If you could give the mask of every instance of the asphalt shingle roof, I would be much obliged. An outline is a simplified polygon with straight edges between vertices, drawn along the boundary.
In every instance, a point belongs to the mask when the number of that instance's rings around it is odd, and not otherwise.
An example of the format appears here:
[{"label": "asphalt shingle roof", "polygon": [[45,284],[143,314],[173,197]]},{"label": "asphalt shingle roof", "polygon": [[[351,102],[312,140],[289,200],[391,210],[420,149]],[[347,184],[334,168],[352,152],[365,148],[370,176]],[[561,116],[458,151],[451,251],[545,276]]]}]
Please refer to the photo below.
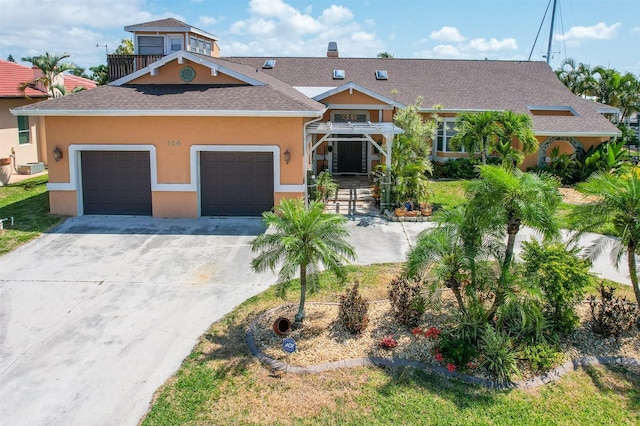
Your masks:
[{"label": "asphalt shingle roof", "polygon": [[[262,71],[292,86],[299,87],[337,87],[352,81],[368,90],[406,105],[413,104],[420,95],[423,99],[422,106],[427,109],[437,104],[451,111],[478,110],[508,110],[532,115],[534,126],[537,133],[616,133],[617,129],[596,110],[601,105],[575,96],[559,81],[551,68],[545,62],[513,61],[411,59],[353,58],[307,58],[273,57],[276,61],[274,68]],[[540,116],[530,114],[529,106],[569,106],[579,114],[573,117],[563,116]],[[261,68],[266,58],[262,57],[228,57],[227,60]],[[345,69],[345,80],[333,80],[333,69]],[[375,70],[387,70],[389,80],[376,80]]]}]

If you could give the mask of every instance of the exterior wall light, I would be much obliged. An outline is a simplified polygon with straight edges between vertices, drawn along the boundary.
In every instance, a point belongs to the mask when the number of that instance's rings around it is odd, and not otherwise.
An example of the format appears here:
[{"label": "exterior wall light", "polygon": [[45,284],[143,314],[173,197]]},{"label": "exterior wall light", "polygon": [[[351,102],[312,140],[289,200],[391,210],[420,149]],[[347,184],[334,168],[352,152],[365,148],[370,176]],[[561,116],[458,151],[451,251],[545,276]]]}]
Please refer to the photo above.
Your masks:
[{"label": "exterior wall light", "polygon": [[63,157],[63,153],[58,146],[52,152],[54,160],[57,162],[61,160]]},{"label": "exterior wall light", "polygon": [[288,149],[284,152],[284,155],[285,163],[288,164],[291,158],[291,155]]}]

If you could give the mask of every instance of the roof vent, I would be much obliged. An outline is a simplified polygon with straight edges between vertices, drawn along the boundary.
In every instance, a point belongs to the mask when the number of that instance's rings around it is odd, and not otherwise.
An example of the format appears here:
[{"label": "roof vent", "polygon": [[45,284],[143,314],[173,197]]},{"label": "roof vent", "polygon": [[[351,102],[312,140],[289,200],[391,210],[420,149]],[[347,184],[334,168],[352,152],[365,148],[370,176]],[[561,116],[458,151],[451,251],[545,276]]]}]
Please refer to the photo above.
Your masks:
[{"label": "roof vent", "polygon": [[267,59],[264,63],[262,68],[265,69],[273,69],[275,65],[276,61],[275,59]]},{"label": "roof vent", "polygon": [[388,72],[385,70],[377,70],[375,71],[376,79],[379,80],[388,80]]},{"label": "roof vent", "polygon": [[333,70],[333,79],[336,80],[344,80],[345,76],[345,71],[341,69],[337,69]]},{"label": "roof vent", "polygon": [[327,53],[327,57],[331,58],[335,58],[339,57],[337,42],[332,41],[328,43]]}]

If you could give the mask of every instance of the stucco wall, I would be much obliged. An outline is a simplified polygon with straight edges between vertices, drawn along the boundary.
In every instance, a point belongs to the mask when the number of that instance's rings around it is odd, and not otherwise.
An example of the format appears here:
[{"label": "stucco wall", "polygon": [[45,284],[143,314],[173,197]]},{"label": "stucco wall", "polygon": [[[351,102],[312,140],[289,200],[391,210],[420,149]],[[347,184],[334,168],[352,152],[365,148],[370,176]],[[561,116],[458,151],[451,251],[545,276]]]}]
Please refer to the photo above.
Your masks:
[{"label": "stucco wall", "polygon": [[[211,75],[211,69],[187,60],[181,65],[177,61],[173,61],[157,69],[157,75],[153,76],[146,74],[130,82],[130,84],[218,84],[222,85],[241,84],[246,84],[246,83],[222,73],[218,73],[215,77]],[[180,80],[179,72],[186,65],[191,66],[195,71],[195,77],[191,82],[185,83]]]},{"label": "stucco wall", "polygon": [[[303,162],[303,119],[297,118],[190,117],[46,117],[46,135],[49,148],[59,146],[65,156],[60,162],[51,162],[49,169],[50,183],[71,183],[69,164],[69,146],[73,144],[82,145],[152,145],[156,149],[157,184],[191,184],[191,159],[190,150],[193,145],[259,145],[279,147],[281,157],[287,149],[291,154],[290,162],[286,165],[284,158],[280,158],[280,185],[304,185]],[[198,213],[197,203],[199,195],[194,191],[168,191],[153,191],[153,215],[160,217],[195,217]],[[57,192],[73,192],[73,203],[77,203],[77,192],[51,190],[51,213],[68,214],[79,211],[69,206],[70,199],[68,195],[62,196]],[[274,193],[276,203],[283,197],[298,197],[302,192],[295,191],[290,193]]]},{"label": "stucco wall", "polygon": [[41,101],[40,99],[12,98],[2,98],[0,101],[0,157],[8,157],[11,153],[11,148],[15,148],[16,161],[17,165],[22,164],[39,161],[38,150],[38,134],[36,124],[39,120],[35,117],[29,117],[30,133],[30,143],[26,144],[20,145],[18,139],[18,118],[10,113],[10,109],[35,103]]}]

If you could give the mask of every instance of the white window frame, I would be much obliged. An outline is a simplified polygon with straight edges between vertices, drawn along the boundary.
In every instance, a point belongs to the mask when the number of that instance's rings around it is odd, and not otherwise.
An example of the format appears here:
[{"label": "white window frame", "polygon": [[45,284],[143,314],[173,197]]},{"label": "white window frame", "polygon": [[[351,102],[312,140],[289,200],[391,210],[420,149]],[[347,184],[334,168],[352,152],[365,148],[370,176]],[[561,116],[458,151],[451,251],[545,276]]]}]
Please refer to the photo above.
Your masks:
[{"label": "white window frame", "polygon": [[[457,151],[450,150],[448,146],[449,141],[457,132],[453,134],[449,135],[447,131],[447,123],[455,123],[455,118],[451,118],[449,119],[444,119],[438,123],[438,128],[436,132],[436,136],[435,141],[436,152],[453,153],[464,153],[465,151],[464,147],[462,147]],[[440,126],[442,126],[442,149],[439,149]]]},{"label": "white window frame", "polygon": [[[27,145],[31,144],[31,140],[30,129],[31,131],[30,121],[28,116],[18,116],[17,119],[18,145]],[[22,119],[26,119],[26,128],[21,128],[20,124]],[[21,139],[21,135],[25,135],[26,133],[27,137],[26,142],[22,142]]]},{"label": "white window frame", "polygon": [[[162,40],[162,47],[163,51],[160,55],[165,55],[166,53],[166,49],[167,39],[164,35],[142,34],[137,34],[136,37],[135,49],[135,53],[139,55],[157,55],[154,53],[155,54],[145,53],[141,53],[140,50],[140,38],[142,37],[146,37],[161,38]],[[153,46],[156,47],[160,47],[158,46]]]},{"label": "white window frame", "polygon": [[165,51],[167,55],[175,52],[172,48],[172,40],[179,40],[180,42],[180,49],[177,51],[181,50],[185,50],[184,47],[184,36],[181,34],[168,34],[166,37],[166,42]]}]

